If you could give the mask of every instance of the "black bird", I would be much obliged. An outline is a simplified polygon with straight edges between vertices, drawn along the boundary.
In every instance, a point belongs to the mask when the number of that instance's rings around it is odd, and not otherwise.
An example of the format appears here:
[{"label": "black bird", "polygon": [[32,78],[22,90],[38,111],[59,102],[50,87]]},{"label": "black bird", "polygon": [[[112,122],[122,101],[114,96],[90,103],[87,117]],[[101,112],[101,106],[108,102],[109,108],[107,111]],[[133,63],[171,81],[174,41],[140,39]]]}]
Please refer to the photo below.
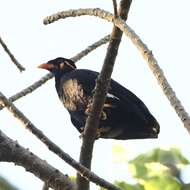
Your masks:
[{"label": "black bird", "polygon": [[[125,139],[134,139],[157,138],[159,131],[159,124],[142,101],[134,94],[130,91],[122,86],[112,79],[110,83],[110,88],[107,95],[102,114],[101,115],[99,128],[97,130],[97,138]],[[44,64],[42,64],[38,67],[48,70],[55,76],[55,86],[59,97],[61,101],[70,114],[72,124],[73,124],[80,133],[82,133],[84,129],[86,119],[90,111],[92,103],[93,92],[98,74],[97,72],[89,70],[81,69],[77,69],[75,64],[72,60],[60,57],[53,60],[51,60]]]}]

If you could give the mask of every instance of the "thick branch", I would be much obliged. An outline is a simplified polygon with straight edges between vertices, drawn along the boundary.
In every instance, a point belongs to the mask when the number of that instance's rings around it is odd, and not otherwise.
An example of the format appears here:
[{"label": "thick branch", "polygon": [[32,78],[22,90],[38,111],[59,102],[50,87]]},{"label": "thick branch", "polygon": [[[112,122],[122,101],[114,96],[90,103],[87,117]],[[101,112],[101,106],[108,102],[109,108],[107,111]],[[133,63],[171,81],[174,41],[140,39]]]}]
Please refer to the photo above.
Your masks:
[{"label": "thick branch", "polygon": [[44,182],[42,189],[43,190],[49,190],[50,187],[48,183]]},{"label": "thick branch", "polygon": [[110,22],[112,22],[125,33],[126,36],[129,37],[134,44],[139,50],[144,58],[147,62],[149,66],[157,80],[167,98],[181,120],[183,122],[184,126],[188,131],[190,134],[190,117],[183,106],[180,101],[177,97],[171,86],[164,75],[163,71],[162,70],[159,66],[156,59],[155,58],[152,53],[139,37],[122,19],[118,18],[114,18],[114,16],[110,13],[106,11],[97,8],[95,9],[86,9],[72,10],[60,12],[56,14],[50,16],[44,19],[44,24],[49,24],[62,18],[70,17],[83,16],[81,15],[97,16]]},{"label": "thick branch", "polygon": [[0,91],[0,104],[2,104],[22,123],[24,127],[34,134],[37,138],[43,142],[49,149],[74,168],[83,176],[89,180],[105,188],[112,190],[118,190],[120,189],[116,187],[110,183],[99,177],[88,169],[80,164],[71,157],[60,148],[54,143],[46,137],[43,133],[43,132],[36,128],[34,124],[20,111],[10,102],[8,100]]},{"label": "thick branch", "polygon": [[[104,61],[104,63],[96,84],[94,97],[93,98],[92,106],[92,110],[89,117],[87,119],[85,127],[83,139],[80,156],[80,163],[90,169],[91,167],[92,154],[93,150],[94,141],[96,137],[96,132],[99,125],[99,121],[100,117],[106,97],[107,92],[109,87],[110,80],[114,65],[118,50],[122,35],[122,31],[118,29],[118,28],[114,26],[112,32],[110,41]],[[127,0],[122,0],[119,12],[119,16],[126,20],[128,13],[130,7],[131,1]],[[78,190],[89,189],[89,182],[82,177],[83,176],[78,175],[77,178],[77,188]],[[129,6],[124,6],[127,4]]]},{"label": "thick branch", "polygon": [[4,42],[0,36],[0,43],[4,49],[5,51],[9,56],[12,61],[17,67],[20,71],[21,72],[25,70],[25,68],[19,63],[11,52],[8,48],[6,44]]},{"label": "thick branch", "polygon": [[94,16],[99,17],[106,20],[110,22],[112,22],[114,21],[114,17],[113,14],[107,11],[97,8],[88,8],[86,9],[71,9],[66,11],[62,11],[52,15],[46,17],[43,21],[43,22],[45,25],[50,24],[54,22],[59,20],[60,19],[64,19],[68,17],[73,17],[84,16],[88,15],[89,16]]},{"label": "thick branch", "polygon": [[[12,102],[13,102],[24,96],[25,96],[30,93],[31,93],[42,85],[50,79],[54,77],[53,76],[51,73],[49,73],[47,74],[39,80],[34,83],[28,87],[22,90],[9,98],[9,101]],[[86,55],[100,46],[108,42],[110,38],[110,35],[106,35],[106,36],[102,38],[96,42],[90,45],[85,49],[79,53],[75,56],[71,58],[74,62],[75,62],[79,61],[82,57],[86,56]],[[4,106],[2,105],[0,105],[0,110],[3,109]]]},{"label": "thick branch", "polygon": [[55,168],[54,168],[46,162],[47,161],[42,160],[27,149],[19,145],[19,144],[8,137],[2,132],[0,130],[0,161],[11,162],[15,164],[23,167],[28,171],[32,173],[43,181],[48,182],[49,186],[55,189],[56,190],[72,190],[74,189],[74,185],[68,177],[64,175]]},{"label": "thick branch", "polygon": [[117,6],[117,0],[112,0],[113,4],[114,12],[114,16],[117,17],[118,17]]}]

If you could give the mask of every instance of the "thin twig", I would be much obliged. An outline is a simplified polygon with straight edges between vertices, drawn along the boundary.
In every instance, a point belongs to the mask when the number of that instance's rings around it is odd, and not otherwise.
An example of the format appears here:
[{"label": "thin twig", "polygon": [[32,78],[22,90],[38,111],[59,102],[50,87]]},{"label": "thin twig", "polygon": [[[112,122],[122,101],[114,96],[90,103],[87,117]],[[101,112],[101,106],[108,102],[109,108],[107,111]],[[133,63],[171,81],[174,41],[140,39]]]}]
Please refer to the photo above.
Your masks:
[{"label": "thin twig", "polygon": [[30,131],[32,133],[41,141],[53,152],[74,168],[83,176],[89,180],[105,188],[112,190],[119,190],[119,188],[96,175],[96,174],[92,172],[88,169],[80,164],[76,161],[70,156],[66,153],[59,147],[44,135],[43,132],[36,128],[36,127],[20,110],[16,108],[16,106],[12,103],[0,92],[0,104],[3,104],[13,115],[16,118],[22,123],[24,127]]},{"label": "thin twig", "polygon": [[[28,87],[22,90],[9,98],[9,101],[12,102],[13,102],[24,96],[25,96],[30,93],[31,93],[38,88],[43,84],[49,80],[49,79],[53,78],[53,75],[50,73],[47,74],[39,80],[34,83]],[[4,108],[4,106],[2,105],[0,105],[0,110]]]},{"label": "thin twig", "polygon": [[25,70],[25,69],[17,60],[8,48],[4,41],[3,41],[1,37],[0,38],[0,43],[4,49],[5,51],[9,56],[12,61],[17,67],[20,71],[21,72]]},{"label": "thin twig", "polygon": [[[50,79],[54,77],[53,76],[50,72],[43,77],[28,87],[22,90],[9,98],[9,101],[13,102],[24,96],[25,96],[30,93],[31,93],[42,85]],[[102,38],[94,43],[90,45],[85,49],[73,57],[71,59],[75,62],[79,61],[80,59],[88,54],[92,51],[99,47],[100,46],[108,42],[110,38],[110,35],[106,35],[106,36]],[[0,105],[0,110],[3,109],[3,105]]]},{"label": "thin twig", "polygon": [[48,185],[56,190],[72,190],[76,187],[75,186],[67,176],[62,174],[62,173],[55,168],[50,165],[44,160],[41,159],[37,156],[28,150],[21,146],[15,141],[14,141],[8,137],[1,131],[0,132],[0,161],[7,162],[12,162],[15,164],[23,167],[28,171],[32,173],[43,181],[48,182]]},{"label": "thin twig", "polygon": [[107,43],[108,42],[110,38],[110,34],[108,35],[107,35],[102,38],[91,45],[90,45],[85,49],[79,53],[75,56],[71,58],[74,62],[76,62],[80,60],[80,59],[88,54],[92,51],[99,47],[100,46]]},{"label": "thin twig", "polygon": [[[84,131],[83,140],[81,148],[80,159],[80,163],[90,169],[91,168],[91,164],[93,148],[94,143],[96,136],[96,132],[99,125],[99,121],[100,117],[106,97],[107,92],[109,87],[110,80],[118,50],[122,35],[123,32],[121,30],[114,26],[112,32],[110,41],[101,71],[96,83],[95,92],[92,103],[92,108],[91,113],[88,117],[86,123]],[[131,2],[131,1],[127,0],[123,0],[120,2],[122,2],[120,7],[119,16],[124,19],[128,18],[127,17]],[[88,181],[81,176],[77,174],[77,190],[84,190],[82,189],[88,190],[89,188],[89,181]],[[127,4],[129,6],[124,6]]]},{"label": "thin twig", "polygon": [[143,43],[139,36],[120,18],[114,18],[114,16],[110,13],[104,10],[102,10],[98,8],[94,9],[82,9],[65,11],[49,16],[44,19],[44,24],[49,24],[62,18],[71,17],[81,16],[86,15],[93,16],[97,16],[110,22],[112,22],[125,33],[126,36],[131,40],[141,53],[143,57],[147,62],[151,70],[156,78],[164,93],[168,99],[170,103],[183,123],[185,127],[188,131],[190,135],[190,118],[189,114],[185,111],[185,109],[178,98],[177,97],[174,91],[164,75],[163,71],[162,70],[158,64],[157,61],[150,50],[148,49],[147,45]]}]

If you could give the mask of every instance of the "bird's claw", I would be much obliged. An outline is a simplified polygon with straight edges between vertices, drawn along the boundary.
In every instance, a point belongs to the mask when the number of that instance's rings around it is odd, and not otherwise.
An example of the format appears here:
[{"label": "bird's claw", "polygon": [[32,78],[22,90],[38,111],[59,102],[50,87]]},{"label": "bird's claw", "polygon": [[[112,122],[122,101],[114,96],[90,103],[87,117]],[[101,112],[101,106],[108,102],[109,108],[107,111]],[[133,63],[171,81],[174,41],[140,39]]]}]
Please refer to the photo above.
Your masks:
[{"label": "bird's claw", "polygon": [[81,132],[80,136],[79,134],[79,139],[82,139],[84,136],[84,132]]},{"label": "bird's claw", "polygon": [[98,139],[99,138],[110,130],[110,128],[105,128],[101,127],[103,128],[98,128],[96,132],[96,138]]},{"label": "bird's claw", "polygon": [[102,120],[106,120],[107,118],[107,116],[104,110],[103,112],[102,110],[100,118]]},{"label": "bird's claw", "polygon": [[[95,139],[97,140],[98,139],[105,133],[109,131],[109,128],[98,128],[96,131],[96,135]],[[83,138],[85,134],[84,133],[84,128],[83,126],[81,134],[80,133],[79,137],[81,140]]]},{"label": "bird's claw", "polygon": [[81,135],[80,133],[79,137],[81,140],[84,136],[84,127],[80,127],[80,131]]},{"label": "bird's claw", "polygon": [[85,111],[85,113],[88,117],[89,116],[91,112],[91,107],[90,109],[89,105]]}]

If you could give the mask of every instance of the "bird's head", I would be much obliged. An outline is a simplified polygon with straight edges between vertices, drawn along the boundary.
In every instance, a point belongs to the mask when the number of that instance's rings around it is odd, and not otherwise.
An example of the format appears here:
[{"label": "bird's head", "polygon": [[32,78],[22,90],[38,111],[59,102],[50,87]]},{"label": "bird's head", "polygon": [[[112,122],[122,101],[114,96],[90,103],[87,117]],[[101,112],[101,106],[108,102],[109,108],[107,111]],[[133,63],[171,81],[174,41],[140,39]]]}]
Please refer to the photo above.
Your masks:
[{"label": "bird's head", "polygon": [[63,74],[71,71],[76,69],[76,65],[75,65],[74,61],[64,58],[60,57],[49,61],[46,63],[39,65],[38,68],[40,68],[45,69],[49,71],[56,76],[58,75],[62,75]]}]

